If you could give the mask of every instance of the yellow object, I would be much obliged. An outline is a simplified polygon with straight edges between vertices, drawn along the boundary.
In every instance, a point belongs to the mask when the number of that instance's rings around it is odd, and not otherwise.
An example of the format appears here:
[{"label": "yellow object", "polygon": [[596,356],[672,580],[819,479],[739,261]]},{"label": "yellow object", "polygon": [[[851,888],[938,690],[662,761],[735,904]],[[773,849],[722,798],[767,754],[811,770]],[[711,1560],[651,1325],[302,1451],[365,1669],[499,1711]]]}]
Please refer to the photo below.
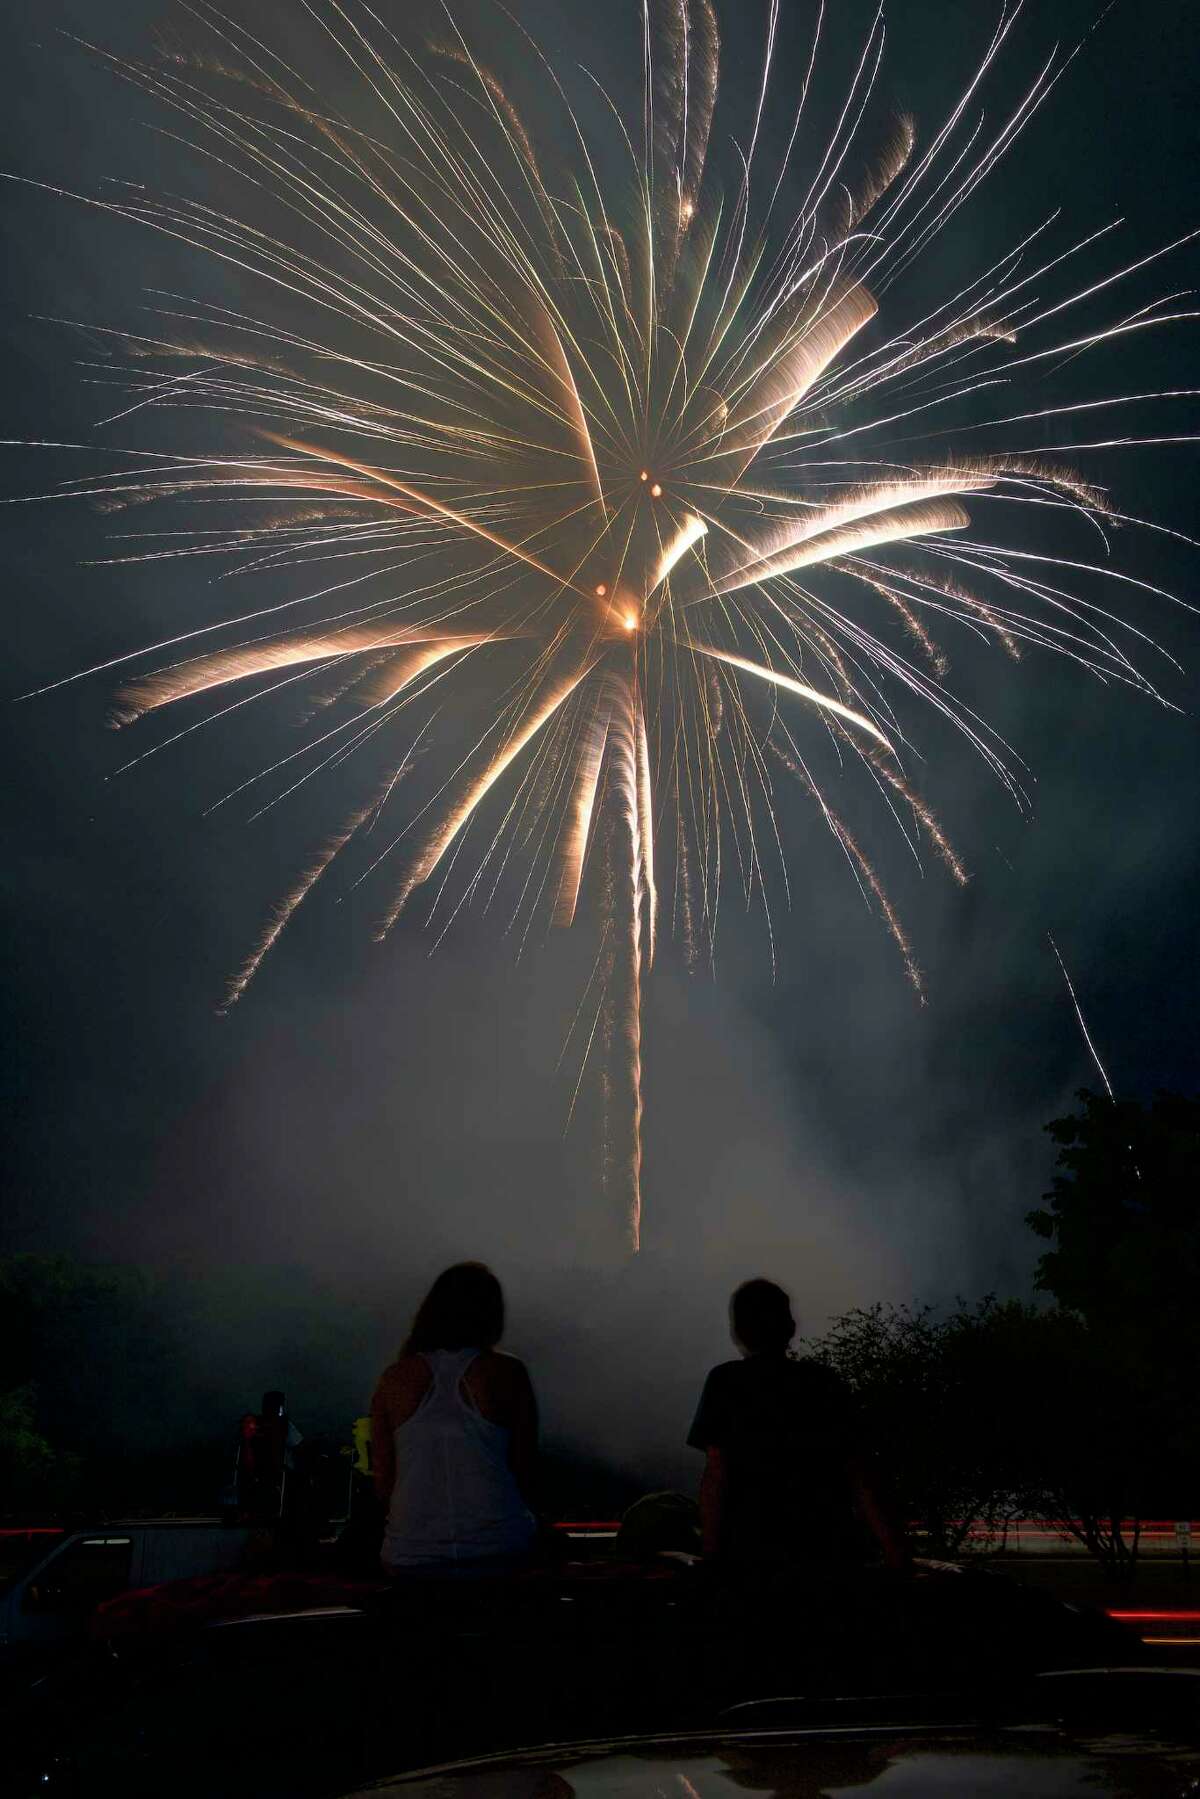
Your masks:
[{"label": "yellow object", "polygon": [[372,1471],[372,1421],[368,1415],[355,1419],[352,1429],[352,1436],[354,1448],[354,1472],[370,1477]]}]

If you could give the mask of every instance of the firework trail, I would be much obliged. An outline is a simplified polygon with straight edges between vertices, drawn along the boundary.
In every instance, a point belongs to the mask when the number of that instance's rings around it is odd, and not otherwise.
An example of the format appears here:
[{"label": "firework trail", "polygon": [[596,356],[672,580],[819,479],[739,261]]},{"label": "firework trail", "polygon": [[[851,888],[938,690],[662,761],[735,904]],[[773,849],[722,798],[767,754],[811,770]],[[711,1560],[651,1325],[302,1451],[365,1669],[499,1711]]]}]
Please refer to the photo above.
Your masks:
[{"label": "firework trail", "polygon": [[353,814],[342,830],[334,834],[293,887],[277,904],[258,941],[228,985],[219,1012],[226,1013],[240,999],[263,961],[299,907],[355,833],[377,809],[403,771],[402,767],[396,770],[384,789],[366,805]]},{"label": "firework trail", "polygon": [[[440,936],[464,905],[516,888],[511,927],[523,945],[536,919],[569,927],[597,901],[603,936],[579,1036],[603,1052],[604,1178],[633,1249],[641,1232],[642,1000],[667,883],[687,965],[714,955],[722,892],[733,883],[771,924],[771,892],[792,894],[770,769],[783,764],[816,803],[920,990],[915,952],[871,863],[828,799],[829,783],[859,771],[911,842],[923,834],[956,882],[965,869],[905,768],[920,712],[938,714],[1022,804],[1006,746],[952,688],[944,638],[1055,653],[1102,680],[1162,699],[1125,646],[1149,641],[1105,604],[1113,583],[1148,588],[1111,561],[1112,530],[1133,526],[1096,483],[1021,441],[1023,428],[1179,394],[1079,397],[1045,384],[1080,357],[1192,315],[1172,296],[1102,320],[1094,307],[1179,244],[1094,266],[1109,228],[1072,234],[1058,211],[981,257],[975,273],[930,310],[905,302],[904,272],[930,250],[1049,99],[1074,53],[1053,53],[998,124],[981,102],[1021,8],[1003,0],[980,58],[931,129],[888,114],[882,98],[883,14],[870,14],[849,90],[830,109],[822,81],[822,8],[781,130],[767,125],[782,15],[774,3],[751,113],[724,113],[717,14],[710,0],[630,0],[622,23],[637,61],[625,97],[548,58],[505,8],[495,13],[507,82],[447,9],[435,41],[393,29],[362,0],[312,0],[283,44],[203,0],[189,0],[185,33],[148,62],[101,59],[158,107],[218,187],[210,202],[133,186],[68,196],[178,241],[229,278],[223,302],[156,294],[146,329],[89,327],[108,348],[87,373],[120,389],[106,420],[170,421],[170,446],[117,451],[38,498],[84,498],[112,518],[161,501],[164,528],[122,533],[112,561],[214,558],[224,575],[287,577],[289,592],[83,671],[118,681],[113,723],[125,728],[174,706],[187,722],[125,767],[246,705],[303,704],[318,733],[223,796],[263,783],[261,811],[305,790],[317,775],[380,752],[387,778],[286,895],[225,995],[236,1002],[295,911],[336,859],[366,850],[359,878],[382,882],[381,937],[415,899]],[[434,716],[460,726],[459,755],[397,821],[395,792]],[[1033,553],[1021,525],[1033,506],[1064,535],[1062,554]],[[1100,431],[1079,453],[1163,439]],[[1025,375],[1041,384],[1025,405],[1012,390]]]},{"label": "firework trail", "polygon": [[620,817],[617,868],[613,905],[623,914],[616,931],[613,975],[615,1026],[620,1048],[614,1063],[614,1083],[621,1083],[617,1114],[625,1139],[620,1158],[611,1158],[612,1182],[619,1190],[629,1249],[636,1252],[641,1240],[641,1030],[642,912],[647,893],[647,826],[638,742],[643,734],[638,699],[632,677],[619,682],[612,713],[613,784]]},{"label": "firework trail", "polygon": [[806,789],[820,808],[832,834],[857,872],[861,883],[874,899],[879,912],[902,958],[907,976],[917,995],[924,1000],[924,984],[908,935],[874,869],[844,822],[829,806],[803,764],[773,739],[768,742],[773,755]]},{"label": "firework trail", "polygon": [[1047,939],[1061,971],[1083,1040],[1090,1057],[1100,1076],[1109,1100],[1113,1101],[1115,1097],[1108,1074],[1092,1039],[1070,975],[1053,936],[1048,931]]}]

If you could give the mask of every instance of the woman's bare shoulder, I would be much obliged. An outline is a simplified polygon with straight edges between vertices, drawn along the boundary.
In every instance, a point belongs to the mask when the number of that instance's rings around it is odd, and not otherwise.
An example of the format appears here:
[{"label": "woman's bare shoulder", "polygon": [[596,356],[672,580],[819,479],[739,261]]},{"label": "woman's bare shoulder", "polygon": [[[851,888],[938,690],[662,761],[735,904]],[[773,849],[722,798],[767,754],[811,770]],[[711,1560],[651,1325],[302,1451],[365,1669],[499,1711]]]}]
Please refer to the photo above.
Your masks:
[{"label": "woman's bare shoulder", "polygon": [[489,1387],[498,1393],[513,1394],[527,1390],[530,1385],[530,1378],[525,1365],[519,1358],[495,1349],[482,1351],[472,1366],[472,1372],[476,1372]]},{"label": "woman's bare shoulder", "polygon": [[379,1379],[376,1391],[376,1400],[385,1402],[410,1399],[421,1394],[429,1384],[431,1377],[429,1366],[423,1357],[414,1354],[400,1356],[384,1370]]}]

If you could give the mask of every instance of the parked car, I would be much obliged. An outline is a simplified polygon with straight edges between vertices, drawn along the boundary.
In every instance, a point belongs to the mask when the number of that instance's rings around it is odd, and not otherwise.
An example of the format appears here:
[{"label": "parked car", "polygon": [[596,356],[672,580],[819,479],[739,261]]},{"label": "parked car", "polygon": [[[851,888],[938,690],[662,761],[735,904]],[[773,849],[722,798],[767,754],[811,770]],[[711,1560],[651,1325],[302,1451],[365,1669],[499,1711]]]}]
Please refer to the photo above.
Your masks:
[{"label": "parked car", "polygon": [[521,1745],[670,1733],[682,1741],[733,1718],[761,1729],[765,1703],[775,1706],[770,1728],[853,1717],[873,1708],[897,1719],[979,1718],[1041,1670],[1134,1664],[1145,1655],[1136,1636],[1101,1616],[1081,1612],[1000,1578],[939,1568],[827,1588],[781,1578],[768,1587],[732,1588],[675,1562],[637,1566],[584,1563],[488,1581],[421,1580],[335,1597],[317,1574],[195,1580],[131,1597],[98,1618],[120,1628],[56,1671],[0,1717],[13,1795],[122,1793],[123,1798],[328,1799],[369,1781],[455,1757],[514,1751]]},{"label": "parked car", "polygon": [[[370,1785],[371,1799],[640,1799],[703,1795],[705,1799],[742,1799],[746,1793],[785,1794],[802,1799],[842,1792],[901,1799],[1054,1799],[1077,1792],[1095,1799],[1184,1799],[1200,1790],[1200,1671],[1117,1671],[1057,1674],[993,1696],[993,1703],[954,1717],[930,1704],[851,1703],[841,1714],[783,1723],[778,1700],[771,1703],[776,1723],[758,1722],[754,1705],[742,1707],[715,1729],[675,1738],[637,1737],[524,1750],[421,1770]],[[367,1799],[362,1788],[340,1799]]]},{"label": "parked car", "polygon": [[98,1606],[122,1592],[243,1565],[253,1532],[247,1527],[224,1525],[214,1518],[115,1521],[86,1529],[44,1533],[44,1542],[28,1532],[23,1557],[12,1557],[10,1577],[0,1588],[0,1666],[7,1668],[28,1658],[39,1660],[86,1634],[90,1617]]}]

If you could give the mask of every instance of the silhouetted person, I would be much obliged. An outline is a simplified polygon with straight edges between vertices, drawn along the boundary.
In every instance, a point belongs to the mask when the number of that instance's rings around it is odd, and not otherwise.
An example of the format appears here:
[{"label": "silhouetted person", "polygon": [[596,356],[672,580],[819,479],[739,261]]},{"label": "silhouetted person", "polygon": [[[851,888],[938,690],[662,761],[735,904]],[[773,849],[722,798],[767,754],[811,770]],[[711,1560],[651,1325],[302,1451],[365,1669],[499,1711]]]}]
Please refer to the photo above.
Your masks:
[{"label": "silhouetted person", "polygon": [[398,1359],[382,1374],[372,1403],[374,1480],[386,1517],[381,1559],[386,1570],[437,1569],[487,1573],[528,1556],[533,1548],[538,1528],[528,1502],[536,1449],[537,1417],[533,1388],[523,1363],[496,1350],[505,1326],[501,1284],[485,1265],[467,1261],[444,1270],[423,1300]]},{"label": "silhouetted person", "polygon": [[229,1509],[246,1517],[263,1521],[281,1518],[289,1499],[288,1484],[295,1465],[293,1451],[304,1440],[287,1415],[285,1395],[277,1389],[264,1393],[260,1413],[244,1413],[239,1423],[232,1481],[225,1502]]},{"label": "silhouetted person", "polygon": [[789,1353],[796,1328],[787,1293],[770,1281],[756,1278],[736,1289],[730,1303],[731,1333],[742,1359],[717,1365],[708,1375],[687,1443],[707,1456],[699,1494],[705,1554],[737,1566],[862,1561],[869,1546],[862,1533],[873,1535],[890,1567],[905,1564],[904,1545],[876,1500],[862,1466],[855,1430],[853,1397],[838,1375],[818,1362]]}]

